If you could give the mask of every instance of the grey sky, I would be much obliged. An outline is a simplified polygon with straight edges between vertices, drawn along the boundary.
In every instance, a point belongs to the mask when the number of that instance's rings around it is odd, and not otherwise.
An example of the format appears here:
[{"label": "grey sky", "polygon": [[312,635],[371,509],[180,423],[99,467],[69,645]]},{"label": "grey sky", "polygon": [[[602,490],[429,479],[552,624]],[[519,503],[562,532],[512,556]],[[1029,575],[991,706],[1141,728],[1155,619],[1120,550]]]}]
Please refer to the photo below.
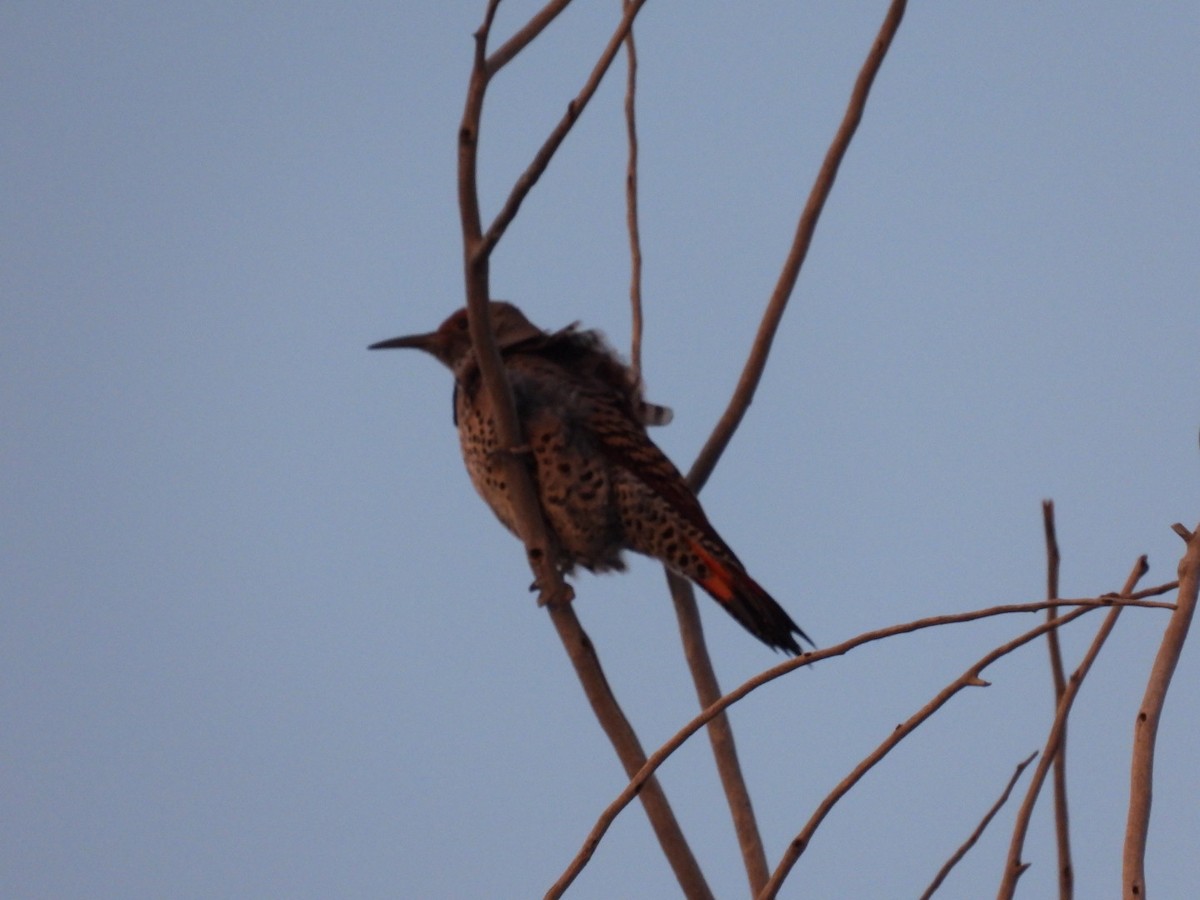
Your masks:
[{"label": "grey sky", "polygon": [[[521,550],[473,494],[457,456],[447,373],[426,357],[365,353],[370,341],[432,327],[463,301],[452,154],[470,55],[483,4],[9,4],[0,13],[0,461],[0,895],[7,897],[530,897],[547,889],[623,782],[544,612],[535,607]],[[1195,4],[912,4],[819,228],[759,396],[703,498],[712,519],[754,574],[820,644],[925,615],[1041,598],[1045,578],[1039,500],[1056,499],[1067,597],[1118,589],[1138,554],[1150,553],[1148,584],[1171,580],[1182,546],[1168,525],[1200,519],[1197,364],[1200,210],[1200,15]],[[690,462],[728,399],[803,201],[886,4],[699,4],[650,2],[638,24],[648,393],[677,415],[655,438],[682,467]],[[1044,647],[1034,644],[989,671],[994,686],[958,697],[834,810],[794,874],[788,896],[916,896],[998,794],[1016,763],[1044,742],[1051,702]],[[895,726],[988,649],[1034,623],[1025,617],[912,635],[793,675],[746,700],[732,716],[772,863],[824,794]],[[504,239],[492,265],[493,290],[549,328],[580,320],[629,345],[619,63]],[[1166,614],[1126,612],[1082,691],[1070,738],[1078,897],[1116,893],[1133,716]],[[648,749],[692,716],[695,703],[659,570],[640,560],[627,576],[577,579],[578,611]],[[590,68],[620,4],[578,3],[493,85],[480,152],[485,214],[491,214]],[[1156,897],[1185,897],[1200,882],[1197,657],[1190,647],[1177,674],[1161,736],[1149,874]],[[663,782],[718,897],[743,896],[745,880],[705,741],[693,741],[664,769]],[[570,897],[673,897],[674,882],[637,807],[622,815]],[[778,660],[702,597],[711,651],[727,689]],[[1008,837],[1010,807],[947,884],[942,897],[978,897],[995,890]],[[1027,843],[1023,896],[1049,896],[1056,867],[1045,803]],[[1069,662],[1078,660],[1100,621],[1092,615],[1063,636]],[[495,27],[504,35],[539,4],[507,0]]]}]

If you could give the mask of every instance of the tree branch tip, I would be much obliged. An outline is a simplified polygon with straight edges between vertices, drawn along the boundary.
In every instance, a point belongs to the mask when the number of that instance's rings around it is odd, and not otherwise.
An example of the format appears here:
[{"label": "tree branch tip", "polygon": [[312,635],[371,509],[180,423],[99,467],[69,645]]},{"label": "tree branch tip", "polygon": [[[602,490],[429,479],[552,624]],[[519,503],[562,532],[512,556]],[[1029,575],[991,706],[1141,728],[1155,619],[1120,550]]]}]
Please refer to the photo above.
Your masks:
[{"label": "tree branch tip", "polygon": [[1193,534],[1181,523],[1176,522],[1170,527],[1178,536],[1186,542],[1191,540]]},{"label": "tree branch tip", "polygon": [[984,687],[990,687],[992,683],[976,675],[972,675],[966,682],[967,686]]}]

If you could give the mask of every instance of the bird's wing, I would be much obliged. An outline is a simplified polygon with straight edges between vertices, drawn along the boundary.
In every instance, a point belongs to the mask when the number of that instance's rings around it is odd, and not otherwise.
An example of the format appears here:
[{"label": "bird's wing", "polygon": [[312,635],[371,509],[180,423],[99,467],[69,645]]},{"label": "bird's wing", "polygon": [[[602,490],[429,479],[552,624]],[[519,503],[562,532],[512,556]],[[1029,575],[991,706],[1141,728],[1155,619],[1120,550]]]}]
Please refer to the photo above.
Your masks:
[{"label": "bird's wing", "polygon": [[719,538],[707,518],[699,502],[677,468],[647,434],[645,425],[631,408],[628,399],[615,392],[606,390],[584,390],[579,391],[587,412],[587,428],[593,434],[602,453],[613,462],[632,473],[685,517],[719,542]]}]

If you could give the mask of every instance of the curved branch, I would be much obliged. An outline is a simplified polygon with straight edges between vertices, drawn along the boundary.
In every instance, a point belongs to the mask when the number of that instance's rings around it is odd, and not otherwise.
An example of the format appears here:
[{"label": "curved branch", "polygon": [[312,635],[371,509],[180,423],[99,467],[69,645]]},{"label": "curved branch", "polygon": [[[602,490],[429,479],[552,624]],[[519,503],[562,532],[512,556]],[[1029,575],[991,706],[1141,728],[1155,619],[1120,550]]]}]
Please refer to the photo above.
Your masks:
[{"label": "curved branch", "polygon": [[1131,764],[1130,799],[1123,855],[1123,897],[1145,899],[1146,887],[1144,866],[1151,807],[1154,753],[1157,731],[1169,686],[1189,630],[1200,590],[1200,526],[1191,534],[1179,524],[1174,528],[1187,542],[1186,550],[1179,564],[1179,590],[1176,609],[1168,623],[1153,665],[1144,696],[1135,721],[1134,742]]},{"label": "curved branch", "polygon": [[905,0],[893,0],[878,34],[858,76],[841,124],[827,152],[799,221],[790,250],[759,327],[750,355],[728,406],[688,473],[688,482],[697,493],[706,482],[749,407],[762,376],[774,337],[808,251],[818,220],[835,181],[838,170],[862,117],[871,87],[901,22],[906,6]]}]

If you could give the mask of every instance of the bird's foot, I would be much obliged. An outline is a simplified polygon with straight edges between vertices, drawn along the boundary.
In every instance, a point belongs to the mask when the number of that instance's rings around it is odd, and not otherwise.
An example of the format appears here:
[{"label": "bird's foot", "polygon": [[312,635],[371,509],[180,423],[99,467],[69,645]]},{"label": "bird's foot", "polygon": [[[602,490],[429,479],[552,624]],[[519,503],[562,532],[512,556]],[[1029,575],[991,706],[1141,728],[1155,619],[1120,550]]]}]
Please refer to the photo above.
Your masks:
[{"label": "bird's foot", "polygon": [[559,606],[571,603],[575,596],[573,588],[566,582],[560,581],[558,586],[543,589],[538,581],[534,581],[528,589],[532,592],[539,592],[538,601],[538,606]]}]

